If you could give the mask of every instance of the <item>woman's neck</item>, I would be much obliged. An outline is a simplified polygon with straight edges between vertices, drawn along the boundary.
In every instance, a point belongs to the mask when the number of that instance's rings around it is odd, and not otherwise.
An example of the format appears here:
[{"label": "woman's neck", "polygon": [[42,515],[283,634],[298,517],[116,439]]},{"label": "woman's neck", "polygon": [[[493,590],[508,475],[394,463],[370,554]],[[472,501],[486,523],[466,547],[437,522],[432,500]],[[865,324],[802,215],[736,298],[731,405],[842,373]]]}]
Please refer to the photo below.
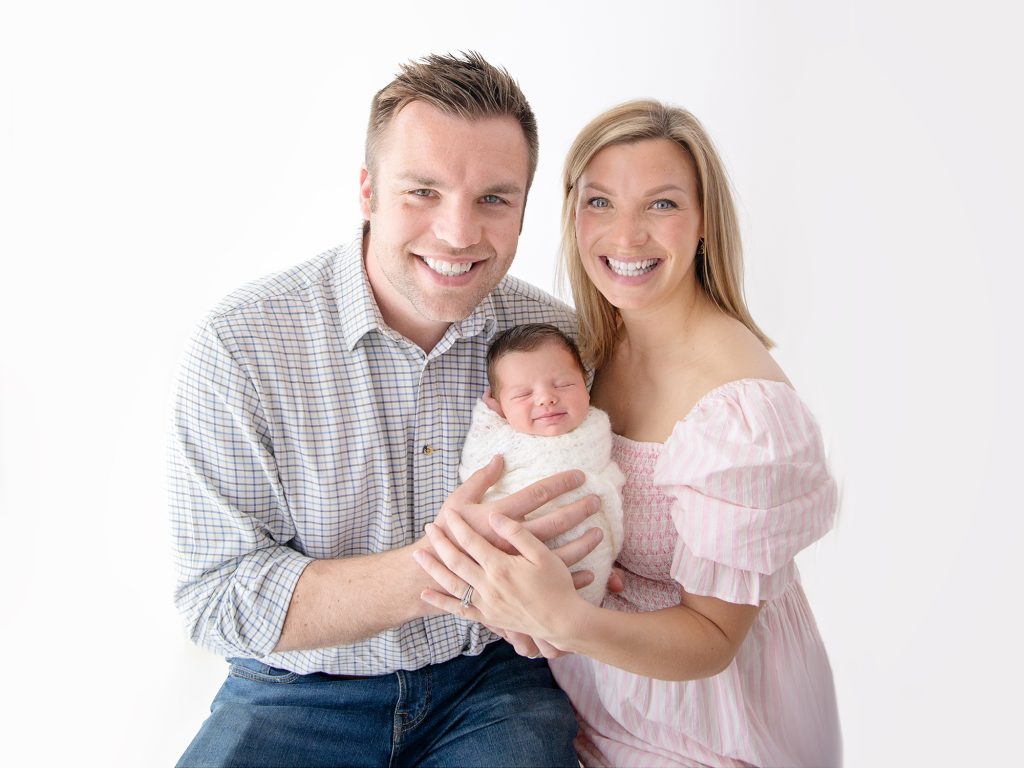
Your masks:
[{"label": "woman's neck", "polygon": [[626,359],[633,364],[655,363],[660,366],[668,363],[685,362],[700,354],[697,339],[702,325],[710,313],[716,312],[717,308],[697,286],[687,301],[677,301],[664,306],[621,312],[622,322],[619,346]]}]

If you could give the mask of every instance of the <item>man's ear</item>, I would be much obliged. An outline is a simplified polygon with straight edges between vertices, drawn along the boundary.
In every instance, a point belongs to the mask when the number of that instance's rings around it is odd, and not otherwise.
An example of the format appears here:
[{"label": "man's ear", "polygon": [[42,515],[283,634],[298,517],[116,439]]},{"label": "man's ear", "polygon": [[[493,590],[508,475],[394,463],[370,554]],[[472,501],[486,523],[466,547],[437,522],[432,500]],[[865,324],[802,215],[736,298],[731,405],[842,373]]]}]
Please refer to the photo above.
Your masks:
[{"label": "man's ear", "polygon": [[359,202],[361,212],[363,219],[368,221],[374,206],[373,199],[373,189],[372,180],[369,172],[365,165],[361,167],[360,174]]}]

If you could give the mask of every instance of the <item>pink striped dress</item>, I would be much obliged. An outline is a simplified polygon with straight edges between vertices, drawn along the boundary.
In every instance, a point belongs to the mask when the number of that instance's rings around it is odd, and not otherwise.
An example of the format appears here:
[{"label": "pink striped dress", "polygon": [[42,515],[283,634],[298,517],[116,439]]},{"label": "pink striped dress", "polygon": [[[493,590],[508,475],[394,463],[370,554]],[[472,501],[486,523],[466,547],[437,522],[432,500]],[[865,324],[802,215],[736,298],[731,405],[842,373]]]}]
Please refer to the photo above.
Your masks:
[{"label": "pink striped dress", "polygon": [[640,443],[616,436],[612,454],[627,477],[623,493],[625,536],[619,563],[626,571],[624,592],[606,597],[604,608],[637,613],[679,604],[679,589],[740,604],[761,604],[761,611],[731,665],[717,676],[686,682],[669,682],[636,675],[576,654],[552,661],[553,673],[576,707],[581,728],[575,745],[585,766],[832,766],[841,764],[841,742],[831,668],[792,558],[832,527],[838,492],[827,468],[819,429],[811,413],[787,384],[749,378],[726,384],[709,392],[674,429],[666,444]]}]

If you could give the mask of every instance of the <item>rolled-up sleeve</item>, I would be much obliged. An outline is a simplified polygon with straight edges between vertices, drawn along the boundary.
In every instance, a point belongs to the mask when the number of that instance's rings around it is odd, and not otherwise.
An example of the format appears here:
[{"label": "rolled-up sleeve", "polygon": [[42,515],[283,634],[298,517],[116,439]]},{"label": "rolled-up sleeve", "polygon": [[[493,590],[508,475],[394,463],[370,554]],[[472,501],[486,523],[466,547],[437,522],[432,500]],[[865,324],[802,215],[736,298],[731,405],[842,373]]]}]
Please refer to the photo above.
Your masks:
[{"label": "rolled-up sleeve", "polygon": [[270,654],[279,639],[295,585],[311,559],[287,545],[295,536],[295,527],[288,510],[275,459],[272,438],[253,380],[218,335],[215,326],[210,322],[198,330],[182,366],[173,413],[168,486],[177,577],[175,602],[194,643],[220,654],[259,657]]}]

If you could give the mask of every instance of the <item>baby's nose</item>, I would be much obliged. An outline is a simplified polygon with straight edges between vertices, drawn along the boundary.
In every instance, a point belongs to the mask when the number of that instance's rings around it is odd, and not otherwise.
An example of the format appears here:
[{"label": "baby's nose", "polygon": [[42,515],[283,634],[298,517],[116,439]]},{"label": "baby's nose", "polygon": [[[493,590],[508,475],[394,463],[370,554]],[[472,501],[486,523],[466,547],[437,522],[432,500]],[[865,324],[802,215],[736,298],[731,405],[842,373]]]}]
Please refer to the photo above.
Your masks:
[{"label": "baby's nose", "polygon": [[553,389],[543,389],[538,392],[537,402],[541,405],[553,404],[557,399]]}]

